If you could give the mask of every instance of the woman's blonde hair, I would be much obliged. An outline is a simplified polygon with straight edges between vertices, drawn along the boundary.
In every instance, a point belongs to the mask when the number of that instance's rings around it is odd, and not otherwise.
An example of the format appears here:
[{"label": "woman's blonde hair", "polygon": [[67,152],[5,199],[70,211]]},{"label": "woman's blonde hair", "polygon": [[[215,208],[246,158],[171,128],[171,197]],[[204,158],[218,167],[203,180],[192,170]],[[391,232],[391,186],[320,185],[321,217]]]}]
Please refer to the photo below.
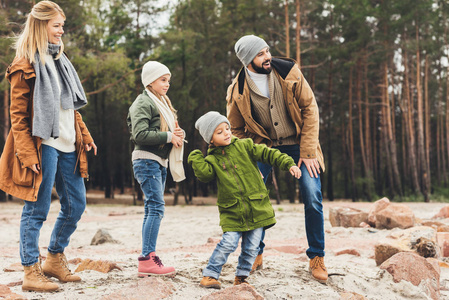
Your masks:
[{"label": "woman's blonde hair", "polygon": [[[66,19],[64,12],[59,6],[59,5],[51,1],[41,1],[33,6],[32,10],[28,15],[26,23],[24,24],[24,28],[14,44],[14,48],[16,49],[16,56],[26,58],[31,63],[35,63],[35,55],[37,51],[40,56],[42,63],[45,64],[45,55],[48,49],[48,37],[47,26],[49,21],[59,15]],[[60,50],[56,58],[57,59],[62,55],[64,48],[62,39],[60,43],[61,47]]]},{"label": "woman's blonde hair", "polygon": [[[177,120],[177,112],[173,107],[169,98],[165,95],[163,96],[158,93],[149,85],[148,84],[147,89],[155,95],[157,96],[157,98],[165,100],[165,101],[173,113],[175,120]],[[163,131],[168,131],[169,129],[166,121],[163,117],[161,113],[160,115],[161,125],[160,130]]]}]

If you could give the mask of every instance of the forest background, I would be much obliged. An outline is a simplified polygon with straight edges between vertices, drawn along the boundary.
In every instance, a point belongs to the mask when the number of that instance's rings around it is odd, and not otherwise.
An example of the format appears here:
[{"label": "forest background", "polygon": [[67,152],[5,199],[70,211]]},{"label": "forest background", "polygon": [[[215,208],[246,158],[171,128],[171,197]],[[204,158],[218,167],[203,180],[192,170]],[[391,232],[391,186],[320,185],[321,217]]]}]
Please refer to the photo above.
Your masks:
[{"label": "forest background", "polygon": [[[103,190],[105,198],[114,198],[115,193],[124,193],[131,188],[138,195],[139,189],[133,178],[131,159],[132,147],[125,118],[130,104],[143,89],[140,79],[140,70],[147,60],[157,60],[167,65],[172,73],[171,87],[168,94],[179,115],[179,124],[187,132],[185,158],[193,149],[200,148],[205,153],[206,145],[194,127],[195,120],[210,109],[226,114],[226,89],[242,66],[234,51],[234,44],[243,35],[254,34],[264,38],[270,46],[273,56],[289,57],[296,60],[315,94],[320,110],[320,140],[325,157],[326,171],[321,177],[324,197],[331,201],[340,198],[370,201],[386,196],[396,201],[447,201],[449,197],[449,44],[449,3],[445,0],[185,0],[172,1],[146,0],[57,0],[67,17],[63,39],[66,51],[80,76],[90,104],[80,111],[99,149],[98,157],[89,154],[89,180],[86,188]],[[9,84],[3,75],[15,56],[12,37],[20,32],[28,13],[37,0],[0,0],[0,97],[2,106],[0,118],[0,145],[3,145],[10,128],[9,109]],[[166,189],[175,195],[175,204],[180,196],[189,204],[195,196],[215,195],[215,183],[204,184],[197,181],[190,166],[185,162],[187,180],[176,184],[169,177]],[[293,201],[300,197],[298,184],[289,174],[276,170],[272,196]]]}]

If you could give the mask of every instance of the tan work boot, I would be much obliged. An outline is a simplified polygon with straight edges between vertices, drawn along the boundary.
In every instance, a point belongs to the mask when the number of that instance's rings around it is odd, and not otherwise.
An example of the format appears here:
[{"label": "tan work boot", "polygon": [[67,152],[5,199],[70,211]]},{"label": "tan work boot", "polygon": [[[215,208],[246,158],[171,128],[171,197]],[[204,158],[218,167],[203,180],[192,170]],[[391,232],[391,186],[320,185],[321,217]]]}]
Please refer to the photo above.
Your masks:
[{"label": "tan work boot", "polygon": [[57,278],[60,282],[74,282],[81,281],[81,278],[79,276],[72,274],[68,267],[68,263],[64,253],[59,253],[53,254],[48,252],[47,258],[44,263],[42,268],[45,275],[49,277],[53,277]]},{"label": "tan work boot", "polygon": [[312,274],[313,277],[318,281],[322,283],[326,283],[328,278],[328,273],[326,268],[324,264],[324,257],[321,257],[317,256],[315,257],[309,261],[309,270]]},{"label": "tan work boot", "polygon": [[203,287],[208,288],[221,289],[221,285],[215,278],[211,277],[205,277],[207,276],[203,277],[200,283],[200,286]]},{"label": "tan work boot", "polygon": [[252,286],[246,281],[247,277],[248,276],[235,276],[234,285],[235,287],[235,285],[246,284],[250,286]]},{"label": "tan work boot", "polygon": [[24,266],[24,277],[22,287],[22,291],[26,291],[51,292],[59,289],[59,284],[55,283],[50,280],[43,274],[40,261],[31,266]]},{"label": "tan work boot", "polygon": [[254,262],[250,273],[251,273],[257,270],[262,269],[263,269],[263,258],[262,254],[258,254]]}]

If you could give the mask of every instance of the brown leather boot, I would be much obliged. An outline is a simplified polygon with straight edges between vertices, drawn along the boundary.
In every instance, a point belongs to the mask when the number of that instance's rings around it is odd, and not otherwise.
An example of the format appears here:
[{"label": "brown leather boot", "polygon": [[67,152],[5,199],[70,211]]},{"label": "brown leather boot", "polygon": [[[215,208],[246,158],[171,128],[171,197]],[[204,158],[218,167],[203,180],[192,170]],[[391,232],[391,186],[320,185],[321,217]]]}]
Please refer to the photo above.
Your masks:
[{"label": "brown leather boot", "polygon": [[24,266],[24,277],[22,286],[22,290],[25,291],[51,292],[59,289],[59,284],[55,283],[50,280],[43,274],[40,261],[31,266]]},{"label": "brown leather boot", "polygon": [[251,273],[257,270],[262,269],[263,269],[263,258],[262,254],[258,254],[253,264],[251,271]]},{"label": "brown leather boot", "polygon": [[324,257],[321,257],[317,256],[315,257],[309,261],[309,270],[312,274],[313,277],[318,281],[322,283],[326,283],[328,278],[328,273],[326,268],[324,264]]},{"label": "brown leather boot", "polygon": [[68,263],[64,253],[59,253],[53,254],[48,252],[47,258],[44,263],[42,268],[45,275],[49,277],[53,277],[57,278],[60,282],[74,282],[81,281],[81,278],[79,276],[72,274],[68,267]]},{"label": "brown leather boot", "polygon": [[248,282],[246,281],[247,277],[248,276],[235,276],[234,285],[235,287],[235,285],[246,284],[250,286]]},{"label": "brown leather boot", "polygon": [[207,276],[203,277],[200,283],[200,286],[203,287],[208,288],[221,289],[221,285],[218,281],[218,280],[212,277],[205,277]]}]

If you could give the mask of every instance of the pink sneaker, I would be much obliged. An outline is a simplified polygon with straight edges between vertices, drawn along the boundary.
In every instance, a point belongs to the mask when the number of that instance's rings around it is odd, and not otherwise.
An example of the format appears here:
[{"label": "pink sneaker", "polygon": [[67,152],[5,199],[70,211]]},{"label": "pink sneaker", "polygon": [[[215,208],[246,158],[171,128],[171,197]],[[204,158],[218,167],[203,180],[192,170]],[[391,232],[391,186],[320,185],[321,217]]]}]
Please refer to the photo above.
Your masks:
[{"label": "pink sneaker", "polygon": [[155,252],[151,252],[147,257],[140,256],[138,259],[139,262],[138,267],[138,276],[141,277],[149,276],[153,275],[158,276],[168,276],[172,277],[175,276],[176,272],[174,267],[165,267],[162,263],[159,257],[155,255]]}]

